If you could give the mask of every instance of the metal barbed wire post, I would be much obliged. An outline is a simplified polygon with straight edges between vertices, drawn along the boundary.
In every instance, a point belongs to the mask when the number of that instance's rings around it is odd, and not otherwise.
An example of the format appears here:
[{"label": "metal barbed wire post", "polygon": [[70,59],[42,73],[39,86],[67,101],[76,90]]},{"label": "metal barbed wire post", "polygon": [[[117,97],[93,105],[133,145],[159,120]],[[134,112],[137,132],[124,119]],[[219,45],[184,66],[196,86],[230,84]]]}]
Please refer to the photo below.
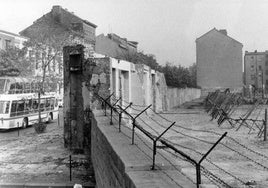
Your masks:
[{"label": "metal barbed wire post", "polygon": [[267,109],[265,109],[265,114],[264,127],[264,141],[268,140],[267,139]]}]

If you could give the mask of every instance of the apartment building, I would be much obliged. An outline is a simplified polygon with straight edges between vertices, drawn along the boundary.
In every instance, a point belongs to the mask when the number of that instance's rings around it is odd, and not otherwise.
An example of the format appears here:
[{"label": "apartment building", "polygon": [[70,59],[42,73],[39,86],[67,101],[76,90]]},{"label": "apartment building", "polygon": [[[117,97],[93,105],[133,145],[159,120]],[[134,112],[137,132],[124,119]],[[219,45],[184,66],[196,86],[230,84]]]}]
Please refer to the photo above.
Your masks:
[{"label": "apartment building", "polygon": [[241,91],[243,86],[242,51],[243,44],[227,35],[227,30],[218,30],[215,28],[196,39],[196,51],[197,73],[197,85],[201,87],[202,91],[202,95],[206,95],[210,91],[218,89],[224,89],[228,88],[235,91]]},{"label": "apartment building", "polygon": [[26,40],[27,42],[27,37],[21,36],[17,34],[10,32],[2,30],[0,30],[0,48],[1,50],[5,50],[9,48],[10,47],[16,47],[21,49],[23,46],[23,44]]},{"label": "apartment building", "polygon": [[244,57],[244,84],[245,84],[248,89],[250,85],[258,89],[266,88],[267,90],[268,86],[268,51],[260,52],[257,51],[251,52],[246,51]]}]

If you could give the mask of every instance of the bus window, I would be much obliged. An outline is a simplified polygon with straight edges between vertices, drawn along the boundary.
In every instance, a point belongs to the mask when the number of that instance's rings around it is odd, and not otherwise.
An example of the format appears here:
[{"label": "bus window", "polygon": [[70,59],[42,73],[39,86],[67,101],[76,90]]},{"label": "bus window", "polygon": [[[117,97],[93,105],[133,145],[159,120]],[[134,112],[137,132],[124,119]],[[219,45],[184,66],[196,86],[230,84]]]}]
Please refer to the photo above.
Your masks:
[{"label": "bus window", "polygon": [[5,114],[8,114],[9,113],[10,103],[11,102],[7,101],[6,104]]},{"label": "bus window", "polygon": [[25,100],[25,111],[24,109],[25,114],[27,114],[31,112],[31,105],[30,101],[32,100]]},{"label": "bus window", "polygon": [[7,101],[0,101],[0,114],[7,114],[9,111],[9,103],[11,102]]},{"label": "bus window", "polygon": [[34,93],[35,91],[35,82],[31,82],[31,93]]},{"label": "bus window", "polygon": [[51,110],[55,109],[54,108],[55,98],[51,98],[50,102]]},{"label": "bus window", "polygon": [[11,111],[10,116],[13,117],[11,116],[16,116],[16,115],[17,101],[13,101],[11,107]]},{"label": "bus window", "polygon": [[40,102],[40,108],[42,112],[43,110],[44,112],[45,108],[46,99],[41,99]]},{"label": "bus window", "polygon": [[45,106],[46,110],[50,110],[50,104],[51,98],[47,98],[46,101]]},{"label": "bus window", "polygon": [[16,90],[16,83],[11,83],[9,91],[9,94],[14,94]]},{"label": "bus window", "polygon": [[24,92],[25,93],[30,93],[31,92],[30,87],[31,87],[30,83],[25,83],[24,87],[25,85]]},{"label": "bus window", "polygon": [[16,84],[16,93],[22,93],[23,89],[23,87],[22,83],[18,82]]},{"label": "bus window", "polygon": [[23,100],[19,101],[17,101],[17,115],[23,115],[24,113],[25,101]]},{"label": "bus window", "polygon": [[38,102],[39,101],[35,100],[33,102],[32,108],[34,112],[38,112]]},{"label": "bus window", "polygon": [[4,106],[5,102],[4,101],[0,101],[0,114],[3,114],[4,112]]}]

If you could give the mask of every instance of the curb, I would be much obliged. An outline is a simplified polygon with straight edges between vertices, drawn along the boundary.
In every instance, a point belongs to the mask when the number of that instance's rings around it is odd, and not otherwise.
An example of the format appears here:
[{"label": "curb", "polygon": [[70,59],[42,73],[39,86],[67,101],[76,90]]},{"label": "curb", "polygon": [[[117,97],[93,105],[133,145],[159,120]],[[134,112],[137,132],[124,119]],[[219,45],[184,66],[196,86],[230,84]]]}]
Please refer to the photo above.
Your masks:
[{"label": "curb", "polygon": [[[0,183],[0,188],[73,188],[74,184],[75,183],[64,183],[54,184],[38,183],[24,183],[26,184],[18,183]],[[95,188],[95,184],[91,183],[85,183],[87,184],[82,184],[82,187],[85,188]]]}]

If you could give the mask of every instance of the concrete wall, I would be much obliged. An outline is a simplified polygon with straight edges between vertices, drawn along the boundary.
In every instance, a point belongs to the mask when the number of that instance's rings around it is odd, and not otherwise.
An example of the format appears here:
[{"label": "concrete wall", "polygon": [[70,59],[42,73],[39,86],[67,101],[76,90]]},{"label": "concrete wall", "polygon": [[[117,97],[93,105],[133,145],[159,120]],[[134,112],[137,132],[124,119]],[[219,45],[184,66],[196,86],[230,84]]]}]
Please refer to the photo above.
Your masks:
[{"label": "concrete wall", "polygon": [[209,32],[203,36],[196,40],[197,66],[197,85],[205,90],[209,89],[232,88],[242,88],[243,81],[242,66],[242,44],[236,41],[228,36],[221,33],[215,29],[214,29]]},{"label": "concrete wall", "polygon": [[188,89],[169,88],[167,87],[164,74],[153,70],[146,65],[138,64],[133,64],[129,62],[123,60],[119,60],[111,58],[96,58],[96,65],[93,69],[92,78],[90,82],[89,91],[91,91],[92,101],[93,105],[92,106],[93,109],[99,109],[96,98],[94,98],[94,93],[98,93],[100,95],[105,98],[109,96],[112,92],[117,99],[121,97],[122,100],[121,105],[126,106],[131,102],[136,105],[141,106],[135,108],[141,110],[146,106],[152,104],[152,108],[157,112],[167,111],[168,110],[183,103],[200,97],[200,89],[194,89],[186,88]]},{"label": "concrete wall", "polygon": [[180,105],[184,103],[192,100],[198,98],[200,98],[201,94],[201,89],[189,88],[182,89],[176,88],[168,87],[167,92],[168,109],[171,109]]},{"label": "concrete wall", "polygon": [[[136,137],[134,145],[131,145],[131,133],[129,129],[122,129],[123,133],[118,132],[117,126],[110,126],[108,117],[103,116],[103,112],[98,111],[94,111],[95,117],[92,118],[92,124],[91,141],[92,145],[91,149],[92,159],[97,187],[102,188],[146,188],[159,187],[178,188],[176,187],[192,188],[197,187],[193,183],[178,171],[165,159],[178,166],[179,162],[178,160],[163,153],[159,150],[157,150],[156,161],[156,170],[151,170],[152,160],[152,150],[145,146],[143,142]],[[150,142],[145,141],[145,143],[151,146]]]}]

